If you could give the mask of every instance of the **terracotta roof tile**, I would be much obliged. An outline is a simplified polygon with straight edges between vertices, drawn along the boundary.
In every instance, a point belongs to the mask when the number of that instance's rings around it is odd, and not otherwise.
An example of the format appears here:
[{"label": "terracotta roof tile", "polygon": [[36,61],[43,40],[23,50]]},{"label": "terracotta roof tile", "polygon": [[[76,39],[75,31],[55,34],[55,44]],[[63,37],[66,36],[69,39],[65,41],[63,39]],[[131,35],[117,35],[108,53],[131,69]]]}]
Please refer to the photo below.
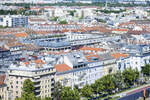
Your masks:
[{"label": "terracotta roof tile", "polygon": [[27,67],[29,64],[29,62],[24,62],[24,63]]},{"label": "terracotta roof tile", "polygon": [[33,61],[37,64],[45,64],[45,62],[44,62],[40,59],[38,59]]},{"label": "terracotta roof tile", "polygon": [[55,67],[57,72],[64,72],[72,69],[72,68],[65,64],[58,64],[53,66]]},{"label": "terracotta roof tile", "polygon": [[17,37],[27,37],[29,35],[27,33],[23,32],[21,33],[19,33],[13,34]]},{"label": "terracotta roof tile", "polygon": [[85,50],[94,51],[98,52],[99,51],[103,51],[105,49],[100,48],[88,47],[83,47],[79,49],[81,50]]},{"label": "terracotta roof tile", "polygon": [[112,29],[112,31],[128,31],[128,29]]},{"label": "terracotta roof tile", "polygon": [[119,59],[121,57],[125,58],[129,56],[129,54],[116,53],[112,54],[112,55],[115,59]]},{"label": "terracotta roof tile", "polygon": [[91,59],[94,58],[98,58],[99,61],[101,59],[99,55],[87,55],[89,56],[85,56],[89,63],[90,62],[95,62]]}]

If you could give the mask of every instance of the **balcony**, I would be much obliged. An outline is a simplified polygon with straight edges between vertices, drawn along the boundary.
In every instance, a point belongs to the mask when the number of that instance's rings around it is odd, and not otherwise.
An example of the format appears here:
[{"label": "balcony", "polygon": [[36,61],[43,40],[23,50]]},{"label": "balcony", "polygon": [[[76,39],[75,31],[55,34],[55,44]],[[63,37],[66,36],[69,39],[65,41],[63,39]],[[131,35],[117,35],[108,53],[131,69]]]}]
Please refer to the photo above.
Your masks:
[{"label": "balcony", "polygon": [[42,90],[38,89],[36,90],[34,91],[36,92],[40,92]]},{"label": "balcony", "polygon": [[54,84],[56,82],[53,80],[51,80],[51,83]]},{"label": "balcony", "polygon": [[51,88],[51,92],[53,93],[54,92],[54,88]]},{"label": "balcony", "polygon": [[54,89],[54,85],[51,85],[51,89]]},{"label": "balcony", "polygon": [[35,87],[40,87],[40,82],[37,82],[35,83],[34,84]]},{"label": "balcony", "polygon": [[40,84],[36,85],[33,86],[35,87],[40,87]]},{"label": "balcony", "polygon": [[33,79],[35,80],[31,80],[36,83],[36,82],[40,82],[40,79]]},{"label": "balcony", "polygon": [[35,92],[36,97],[40,96],[40,92]]}]

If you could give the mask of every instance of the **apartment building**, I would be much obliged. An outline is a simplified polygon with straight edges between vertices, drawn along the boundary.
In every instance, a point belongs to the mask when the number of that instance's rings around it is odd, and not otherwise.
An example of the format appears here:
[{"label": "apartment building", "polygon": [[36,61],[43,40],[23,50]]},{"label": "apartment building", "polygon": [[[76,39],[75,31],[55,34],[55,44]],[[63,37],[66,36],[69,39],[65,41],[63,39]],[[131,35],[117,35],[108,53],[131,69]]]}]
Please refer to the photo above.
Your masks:
[{"label": "apartment building", "polygon": [[148,45],[128,45],[122,49],[121,52],[128,53],[128,56],[124,57],[121,57],[121,58],[117,60],[117,67],[118,65],[117,69],[123,71],[125,69],[130,67],[134,69],[138,69],[140,71],[143,69],[141,68],[145,66],[145,65],[150,63],[150,55],[149,57],[150,50],[150,46]]},{"label": "apartment building", "polygon": [[80,64],[74,66],[74,68],[72,68],[66,64],[63,64],[55,65],[55,67],[57,71],[56,77],[56,81],[58,81],[64,86],[72,86],[70,87],[79,86],[77,87],[81,88],[85,85],[87,84],[91,84],[95,82],[95,80],[96,80],[101,77],[103,76],[103,70],[102,70],[103,68],[101,64],[102,63],[92,63],[88,64],[84,62],[81,62],[79,58],[78,62],[79,60]]},{"label": "apartment building", "polygon": [[9,78],[8,76],[9,84],[9,88],[12,94],[12,100],[13,100],[18,97],[21,97],[22,89],[24,80],[27,79],[29,79],[34,82],[35,90],[35,95],[38,97],[44,98],[45,97],[52,97],[52,93],[54,90],[54,82],[55,72],[56,72],[54,68],[50,65],[45,64],[42,60],[38,59],[39,60],[36,60],[28,62],[21,62],[17,64],[12,64],[8,70],[8,72]]},{"label": "apartment building", "polygon": [[56,73],[56,81],[59,81],[62,85],[67,86],[72,86],[70,87],[78,86],[80,88],[87,84],[93,84],[96,80],[100,78],[104,75],[110,74],[111,73],[115,73],[117,68],[115,61],[116,63],[116,61],[110,53],[101,54],[101,55],[96,54],[92,53],[92,55],[90,52],[90,56],[87,52],[85,53],[81,52],[75,52],[69,53],[65,55],[64,56],[63,61],[64,59],[64,63],[62,64],[57,64],[53,67],[55,67],[57,72]]},{"label": "apartment building", "polygon": [[19,27],[26,26],[24,27],[28,26],[28,17],[27,16],[17,15],[1,15],[0,18],[0,25],[6,27],[4,26],[11,27]]},{"label": "apartment building", "polygon": [[[57,3],[57,1],[55,0],[5,0],[1,3]],[[2,0],[0,0],[0,1],[1,1]]]},{"label": "apartment building", "polygon": [[6,78],[6,74],[5,73],[1,73],[0,71],[0,100],[9,100],[9,95],[10,97],[9,92],[7,89],[9,89],[7,87]]}]

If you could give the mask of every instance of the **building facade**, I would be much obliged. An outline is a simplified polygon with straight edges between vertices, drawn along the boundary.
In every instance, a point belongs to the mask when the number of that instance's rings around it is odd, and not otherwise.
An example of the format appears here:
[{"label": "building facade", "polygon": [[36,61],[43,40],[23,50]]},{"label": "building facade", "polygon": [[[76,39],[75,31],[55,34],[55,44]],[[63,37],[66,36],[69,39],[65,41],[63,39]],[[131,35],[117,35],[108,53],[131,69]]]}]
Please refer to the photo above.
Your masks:
[{"label": "building facade", "polygon": [[1,74],[0,72],[0,100],[9,100],[9,93],[6,82],[6,74]]},{"label": "building facade", "polygon": [[0,24],[1,26],[6,27],[6,26],[9,27],[23,27],[21,26],[25,27],[28,26],[28,17],[27,16],[17,15],[8,15],[4,16],[0,16]]},{"label": "building facade", "polygon": [[[39,97],[43,98],[48,97],[52,97],[52,93],[54,90],[54,85],[55,69],[53,67],[46,65],[44,65],[40,68],[39,66],[41,65],[37,65],[34,63],[31,64],[26,66],[27,65],[21,64],[20,66],[16,65],[14,65],[14,64],[10,66],[10,69],[8,69],[9,79],[8,77],[9,83],[9,88],[12,94],[12,100],[13,100],[18,97],[21,97],[22,89],[24,80],[26,79],[30,79],[33,83],[34,81],[35,90],[35,92],[34,90],[36,96]],[[37,66],[39,67],[34,67]]]}]

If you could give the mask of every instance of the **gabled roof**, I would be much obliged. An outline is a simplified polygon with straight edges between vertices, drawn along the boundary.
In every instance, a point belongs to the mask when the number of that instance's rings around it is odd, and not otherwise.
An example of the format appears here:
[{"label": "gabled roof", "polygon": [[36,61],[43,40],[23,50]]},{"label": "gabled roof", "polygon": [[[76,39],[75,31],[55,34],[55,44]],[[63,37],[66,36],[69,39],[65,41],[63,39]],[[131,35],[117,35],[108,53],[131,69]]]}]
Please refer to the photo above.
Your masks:
[{"label": "gabled roof", "polygon": [[64,72],[72,69],[72,68],[65,64],[58,64],[53,66],[55,67],[55,68],[57,72]]}]

